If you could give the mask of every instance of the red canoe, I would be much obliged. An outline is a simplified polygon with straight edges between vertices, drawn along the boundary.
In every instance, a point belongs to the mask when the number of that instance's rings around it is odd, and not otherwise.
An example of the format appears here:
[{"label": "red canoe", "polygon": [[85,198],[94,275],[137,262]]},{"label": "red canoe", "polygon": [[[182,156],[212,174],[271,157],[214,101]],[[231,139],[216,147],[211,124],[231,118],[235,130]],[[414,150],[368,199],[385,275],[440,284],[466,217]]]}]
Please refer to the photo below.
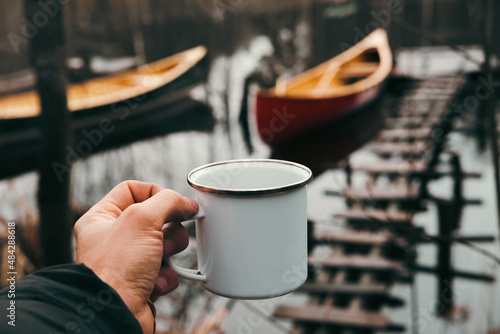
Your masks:
[{"label": "red canoe", "polygon": [[377,97],[392,69],[392,55],[385,30],[377,29],[360,42],[336,57],[305,72],[288,80],[278,80],[275,88],[257,93],[256,104],[256,117],[258,132],[262,140],[270,146],[276,146],[299,134],[315,128],[320,125],[342,118],[353,111],[369,103]]}]

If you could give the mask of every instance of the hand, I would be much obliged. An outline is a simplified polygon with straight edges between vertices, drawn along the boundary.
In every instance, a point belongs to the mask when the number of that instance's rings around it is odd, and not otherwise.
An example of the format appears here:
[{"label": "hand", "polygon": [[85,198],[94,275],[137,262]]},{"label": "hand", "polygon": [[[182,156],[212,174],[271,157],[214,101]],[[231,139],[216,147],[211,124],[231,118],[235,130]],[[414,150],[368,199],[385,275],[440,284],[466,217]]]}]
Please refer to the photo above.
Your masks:
[{"label": "hand", "polygon": [[178,278],[176,272],[162,262],[164,258],[184,250],[188,244],[187,230],[180,224],[170,224],[162,230],[164,223],[184,221],[198,212],[198,204],[193,199],[182,196],[174,191],[164,189],[158,185],[134,181],[127,181],[119,184],[77,221],[75,226],[76,252],[76,263],[83,263],[88,267],[102,280],[115,289],[139,322],[145,334],[154,333],[154,319],[147,302],[149,298],[153,301],[176,288],[178,284]]}]

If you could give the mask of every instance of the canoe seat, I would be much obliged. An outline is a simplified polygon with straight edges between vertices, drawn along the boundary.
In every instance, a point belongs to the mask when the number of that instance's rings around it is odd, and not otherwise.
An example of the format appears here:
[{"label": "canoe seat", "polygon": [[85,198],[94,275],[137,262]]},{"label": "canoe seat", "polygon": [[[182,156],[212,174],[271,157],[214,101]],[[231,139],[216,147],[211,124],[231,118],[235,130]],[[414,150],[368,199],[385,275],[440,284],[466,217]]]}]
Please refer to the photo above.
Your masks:
[{"label": "canoe seat", "polygon": [[364,77],[369,75],[375,72],[379,67],[379,63],[360,63],[356,64],[352,64],[351,66],[346,66],[340,69],[338,72],[337,76],[343,78],[360,77]]}]

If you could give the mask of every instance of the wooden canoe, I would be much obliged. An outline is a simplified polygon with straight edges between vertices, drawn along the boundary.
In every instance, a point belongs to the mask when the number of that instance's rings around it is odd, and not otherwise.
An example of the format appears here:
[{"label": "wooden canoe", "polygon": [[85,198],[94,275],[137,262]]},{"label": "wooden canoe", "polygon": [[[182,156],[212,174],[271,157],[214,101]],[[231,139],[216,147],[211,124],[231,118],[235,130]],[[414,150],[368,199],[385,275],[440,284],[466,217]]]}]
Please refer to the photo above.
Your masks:
[{"label": "wooden canoe", "polygon": [[262,140],[271,146],[277,146],[298,135],[328,122],[332,122],[371,102],[377,97],[392,69],[393,60],[386,33],[384,29],[377,29],[351,48],[330,60],[288,80],[278,80],[275,87],[257,94],[256,103],[256,118],[258,133]]},{"label": "wooden canoe", "polygon": [[[205,83],[208,71],[208,60],[205,56],[206,48],[201,46],[130,71],[69,86],[68,91],[71,121],[70,128],[76,146],[89,140],[88,135],[99,129],[104,120],[114,130],[102,134],[98,143],[92,144],[92,150],[75,158],[82,159],[94,154],[138,141],[181,131],[212,131],[214,124],[212,113],[206,103],[194,100],[191,95],[192,89]],[[37,94],[32,92],[0,97],[0,173],[0,179],[14,176],[36,169],[43,140],[40,125],[40,109]],[[13,112],[15,106],[18,113]]]},{"label": "wooden canoe", "polygon": [[[122,73],[94,79],[79,83],[69,85],[67,93],[68,99],[68,109],[73,112],[83,110],[90,110],[110,106],[117,103],[144,95],[153,93],[169,84],[195,66],[206,54],[206,49],[203,45],[154,62],[141,66],[136,69]],[[0,120],[38,117],[41,111],[38,94],[34,91],[0,97]]]}]

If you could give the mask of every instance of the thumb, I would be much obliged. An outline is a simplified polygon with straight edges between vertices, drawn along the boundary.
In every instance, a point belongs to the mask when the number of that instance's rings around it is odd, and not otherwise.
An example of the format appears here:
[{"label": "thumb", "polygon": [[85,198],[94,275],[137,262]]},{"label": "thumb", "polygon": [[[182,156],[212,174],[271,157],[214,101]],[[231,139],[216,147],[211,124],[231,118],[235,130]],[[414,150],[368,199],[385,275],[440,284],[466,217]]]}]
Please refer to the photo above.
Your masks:
[{"label": "thumb", "polygon": [[143,202],[134,204],[125,209],[120,217],[123,223],[151,227],[155,230],[160,231],[165,223],[170,222],[179,222],[188,219],[197,213],[199,209],[198,203],[193,198],[185,197],[174,191],[169,189],[164,189],[154,195]]}]

